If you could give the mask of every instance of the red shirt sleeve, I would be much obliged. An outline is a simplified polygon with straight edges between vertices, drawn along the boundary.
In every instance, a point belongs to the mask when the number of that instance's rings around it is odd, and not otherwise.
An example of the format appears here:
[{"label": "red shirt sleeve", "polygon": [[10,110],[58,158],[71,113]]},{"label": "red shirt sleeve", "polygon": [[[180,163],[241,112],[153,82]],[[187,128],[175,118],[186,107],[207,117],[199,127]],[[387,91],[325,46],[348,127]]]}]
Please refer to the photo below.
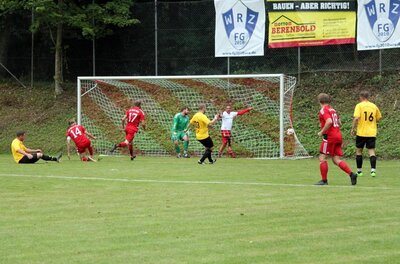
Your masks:
[{"label": "red shirt sleeve", "polygon": [[238,113],[238,115],[242,115],[252,110],[250,109],[252,108],[248,108],[248,109],[239,110]]}]

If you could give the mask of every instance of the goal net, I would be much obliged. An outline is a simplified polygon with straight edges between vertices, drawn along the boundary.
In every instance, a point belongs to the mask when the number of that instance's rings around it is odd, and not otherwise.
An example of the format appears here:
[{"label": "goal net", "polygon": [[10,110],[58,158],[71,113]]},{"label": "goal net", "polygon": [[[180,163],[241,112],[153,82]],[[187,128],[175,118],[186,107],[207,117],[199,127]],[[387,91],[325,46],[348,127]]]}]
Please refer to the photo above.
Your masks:
[{"label": "goal net", "polygon": [[[292,99],[296,81],[294,77],[279,74],[261,75],[198,76],[136,77],[78,77],[77,121],[98,138],[92,142],[98,153],[109,154],[109,150],[114,144],[122,141],[125,135],[122,127],[121,120],[126,110],[132,107],[134,101],[138,100],[142,101],[142,109],[145,113],[147,126],[146,130],[140,129],[134,140],[134,147],[136,154],[164,156],[174,154],[174,146],[171,141],[171,131],[173,116],[180,111],[181,107],[186,106],[191,109],[190,117],[196,112],[199,104],[204,102],[207,106],[206,114],[211,120],[215,114],[223,111],[227,105],[231,105],[234,111],[249,107],[253,107],[252,111],[235,119],[232,134],[233,148],[238,156],[257,158],[297,158],[309,156],[307,152],[299,141],[293,128],[291,113]],[[203,148],[200,143],[196,141],[194,132],[189,132],[190,142],[189,151],[193,156],[202,152]],[[221,142],[220,129],[221,123],[219,120],[210,131],[216,151]],[[125,154],[122,149],[118,154]]]}]

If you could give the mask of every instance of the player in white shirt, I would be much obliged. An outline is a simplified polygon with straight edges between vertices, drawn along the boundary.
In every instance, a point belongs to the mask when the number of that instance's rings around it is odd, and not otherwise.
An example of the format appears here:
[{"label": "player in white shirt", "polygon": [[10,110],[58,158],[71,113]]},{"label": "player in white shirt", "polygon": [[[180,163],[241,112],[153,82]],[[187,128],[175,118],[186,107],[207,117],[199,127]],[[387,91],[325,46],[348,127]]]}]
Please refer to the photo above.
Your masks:
[{"label": "player in white shirt", "polygon": [[220,118],[222,119],[221,132],[222,140],[222,144],[219,150],[219,157],[221,157],[225,148],[228,146],[228,153],[232,158],[236,158],[235,154],[232,149],[231,142],[231,132],[233,124],[233,120],[238,116],[242,115],[252,110],[254,108],[249,108],[235,112],[232,111],[232,106],[228,105],[225,110],[221,115],[220,113]]}]

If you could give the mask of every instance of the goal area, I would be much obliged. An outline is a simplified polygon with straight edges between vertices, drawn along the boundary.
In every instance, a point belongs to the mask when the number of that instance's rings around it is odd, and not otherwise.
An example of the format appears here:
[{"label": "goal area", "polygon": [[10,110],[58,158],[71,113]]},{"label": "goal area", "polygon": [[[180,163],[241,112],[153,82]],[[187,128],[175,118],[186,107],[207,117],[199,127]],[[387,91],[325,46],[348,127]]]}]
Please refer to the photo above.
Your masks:
[{"label": "goal area", "polygon": [[[134,150],[137,155],[165,156],[174,155],[175,148],[171,140],[171,129],[174,115],[179,112],[182,107],[186,106],[190,108],[190,116],[197,112],[198,104],[205,103],[207,107],[206,115],[211,119],[218,113],[223,111],[228,104],[234,112],[245,108],[252,107],[252,111],[235,118],[232,133],[232,146],[237,155],[241,157],[262,158],[294,158],[309,157],[308,153],[299,141],[293,128],[292,115],[292,103],[293,93],[296,86],[296,78],[282,74],[258,74],[256,75],[187,76],[155,76],[139,77],[135,76],[117,77],[78,77],[77,88],[77,122],[82,125],[98,138],[92,141],[97,153],[106,155],[117,154],[123,155],[127,153],[124,149],[112,153],[108,152],[113,145],[124,140],[125,136],[121,121],[127,109],[132,107],[134,101],[138,100],[142,101],[142,109],[146,116],[146,130],[141,128],[134,138]],[[190,142],[189,147],[189,154],[196,155],[202,153],[204,148],[195,138],[194,131],[189,131]],[[210,130],[210,135],[214,142],[214,148],[215,154],[221,144],[220,120]]]}]

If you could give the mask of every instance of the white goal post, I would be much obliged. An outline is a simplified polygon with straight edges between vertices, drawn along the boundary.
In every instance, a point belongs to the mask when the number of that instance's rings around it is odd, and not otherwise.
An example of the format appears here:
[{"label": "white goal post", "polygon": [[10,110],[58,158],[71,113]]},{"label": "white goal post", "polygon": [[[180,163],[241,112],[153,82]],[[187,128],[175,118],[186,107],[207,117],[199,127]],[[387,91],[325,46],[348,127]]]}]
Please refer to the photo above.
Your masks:
[{"label": "white goal post", "polygon": [[[85,127],[99,138],[92,143],[99,153],[107,154],[112,145],[124,139],[124,133],[121,126],[121,121],[126,109],[131,107],[135,100],[141,100],[148,124],[147,131],[140,130],[134,141],[136,152],[146,155],[171,155],[174,149],[170,140],[172,120],[181,107],[186,106],[191,109],[191,117],[197,110],[197,105],[204,102],[207,106],[207,114],[211,118],[217,113],[223,111],[226,105],[231,105],[234,111],[249,107],[254,108],[251,112],[235,119],[232,132],[233,138],[233,146],[240,156],[258,158],[295,158],[308,157],[308,153],[299,141],[293,128],[292,115],[292,103],[293,93],[296,86],[296,78],[282,74],[253,74],[249,75],[217,75],[183,76],[111,76],[77,77],[77,122]],[[220,144],[219,121],[210,132],[217,150]],[[190,137],[191,141],[189,151],[193,154],[201,153],[202,149],[192,133]]]}]

